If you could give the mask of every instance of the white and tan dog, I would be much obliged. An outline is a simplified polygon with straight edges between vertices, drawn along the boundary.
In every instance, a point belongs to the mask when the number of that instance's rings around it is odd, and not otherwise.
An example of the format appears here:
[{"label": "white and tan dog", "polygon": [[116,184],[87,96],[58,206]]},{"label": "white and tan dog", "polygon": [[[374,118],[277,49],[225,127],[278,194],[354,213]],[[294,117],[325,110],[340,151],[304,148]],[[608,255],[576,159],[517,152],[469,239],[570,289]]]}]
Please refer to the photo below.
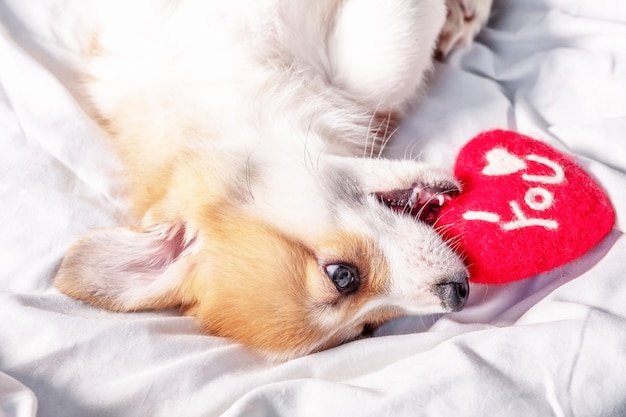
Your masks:
[{"label": "white and tan dog", "polygon": [[398,118],[402,117],[419,92],[430,69],[436,46],[444,55],[457,43],[470,41],[487,17],[491,0],[447,0],[418,0],[202,0],[152,1],[103,1],[87,50],[86,88],[100,123],[108,131],[125,169],[137,225],[92,232],[77,243],[63,260],[54,283],[68,295],[111,310],[126,311],[180,307],[184,313],[195,316],[208,333],[231,338],[278,360],[318,351],[348,341],[399,315],[455,311],[464,307],[468,294],[467,273],[463,262],[432,228],[445,194],[458,191],[458,185],[446,174],[417,162],[385,160],[379,155]]}]

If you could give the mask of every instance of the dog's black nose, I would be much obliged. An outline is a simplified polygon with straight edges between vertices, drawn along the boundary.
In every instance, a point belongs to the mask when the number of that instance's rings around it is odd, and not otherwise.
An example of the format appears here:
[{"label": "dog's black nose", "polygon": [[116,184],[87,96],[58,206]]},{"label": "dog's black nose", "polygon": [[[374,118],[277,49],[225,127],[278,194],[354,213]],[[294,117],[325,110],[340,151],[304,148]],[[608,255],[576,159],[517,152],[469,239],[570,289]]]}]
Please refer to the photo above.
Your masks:
[{"label": "dog's black nose", "polygon": [[469,296],[469,289],[468,278],[466,274],[462,273],[452,277],[449,277],[436,285],[435,288],[435,292],[441,300],[443,307],[450,311],[458,311],[462,310],[466,303]]}]

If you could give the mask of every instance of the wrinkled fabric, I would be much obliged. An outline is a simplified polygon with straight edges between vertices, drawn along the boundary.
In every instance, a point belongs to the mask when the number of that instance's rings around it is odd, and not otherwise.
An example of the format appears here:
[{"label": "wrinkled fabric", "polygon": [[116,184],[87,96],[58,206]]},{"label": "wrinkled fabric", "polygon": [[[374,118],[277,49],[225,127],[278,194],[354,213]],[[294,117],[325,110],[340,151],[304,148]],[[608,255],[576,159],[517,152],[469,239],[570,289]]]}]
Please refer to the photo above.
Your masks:
[{"label": "wrinkled fabric", "polygon": [[481,130],[509,128],[540,139],[570,155],[595,178],[609,196],[617,213],[615,229],[585,256],[548,273],[502,286],[473,285],[468,308],[453,315],[399,318],[377,330],[376,336],[281,364],[270,363],[236,344],[200,333],[192,319],[171,312],[122,314],[99,310],[61,295],[50,284],[63,254],[76,239],[90,229],[124,223],[124,207],[116,177],[120,167],[104,144],[102,131],[86,116],[72,81],[77,69],[76,52],[89,15],[88,2],[77,0],[0,0],[0,317],[0,417],[41,416],[335,416],[626,416],[626,239],[623,235],[626,212],[626,3],[622,0],[495,0],[493,16],[473,46],[455,51],[445,62],[439,63],[421,102],[402,127],[386,152],[393,157],[416,157],[450,169],[459,148]]}]

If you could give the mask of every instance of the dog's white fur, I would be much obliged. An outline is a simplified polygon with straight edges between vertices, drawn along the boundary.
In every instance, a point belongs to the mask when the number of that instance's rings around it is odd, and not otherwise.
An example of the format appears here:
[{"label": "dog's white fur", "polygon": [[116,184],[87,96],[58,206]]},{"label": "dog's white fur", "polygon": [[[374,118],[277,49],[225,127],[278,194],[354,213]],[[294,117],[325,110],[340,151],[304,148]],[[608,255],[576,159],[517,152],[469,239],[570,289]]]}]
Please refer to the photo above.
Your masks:
[{"label": "dog's white fur", "polygon": [[[54,283],[69,295],[109,309],[121,311],[177,307],[196,317],[207,331],[248,345],[273,358],[284,359],[327,348],[357,337],[366,329],[402,314],[439,312],[463,307],[467,273],[462,261],[428,224],[384,206],[381,195],[399,190],[412,190],[412,203],[456,187],[454,181],[442,172],[413,161],[391,161],[380,158],[381,148],[391,135],[394,122],[405,113],[418,94],[430,69],[436,44],[445,54],[453,44],[470,41],[487,16],[491,0],[448,0],[448,14],[444,0],[198,0],[117,2],[103,0],[85,49],[87,64],[85,86],[98,118],[109,133],[126,170],[131,201],[139,223],[132,227],[96,231],[79,241],[65,257]],[[332,278],[338,267],[349,272],[350,287],[341,289]]]}]

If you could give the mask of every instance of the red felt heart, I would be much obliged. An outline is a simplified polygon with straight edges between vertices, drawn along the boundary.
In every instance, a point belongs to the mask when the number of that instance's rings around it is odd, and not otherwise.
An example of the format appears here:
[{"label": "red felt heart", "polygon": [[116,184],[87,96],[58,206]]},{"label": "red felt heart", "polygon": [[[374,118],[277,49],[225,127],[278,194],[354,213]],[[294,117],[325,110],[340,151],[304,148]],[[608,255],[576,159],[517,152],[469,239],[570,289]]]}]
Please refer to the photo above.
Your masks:
[{"label": "red felt heart", "polygon": [[541,142],[511,131],[495,130],[481,134],[466,144],[457,157],[454,175],[463,183],[464,192],[444,206],[437,223],[444,237],[458,241],[460,252],[466,257],[472,281],[482,283],[503,283],[521,279],[561,266],[583,254],[602,240],[614,225],[615,213],[607,197],[591,177],[567,157]]}]

